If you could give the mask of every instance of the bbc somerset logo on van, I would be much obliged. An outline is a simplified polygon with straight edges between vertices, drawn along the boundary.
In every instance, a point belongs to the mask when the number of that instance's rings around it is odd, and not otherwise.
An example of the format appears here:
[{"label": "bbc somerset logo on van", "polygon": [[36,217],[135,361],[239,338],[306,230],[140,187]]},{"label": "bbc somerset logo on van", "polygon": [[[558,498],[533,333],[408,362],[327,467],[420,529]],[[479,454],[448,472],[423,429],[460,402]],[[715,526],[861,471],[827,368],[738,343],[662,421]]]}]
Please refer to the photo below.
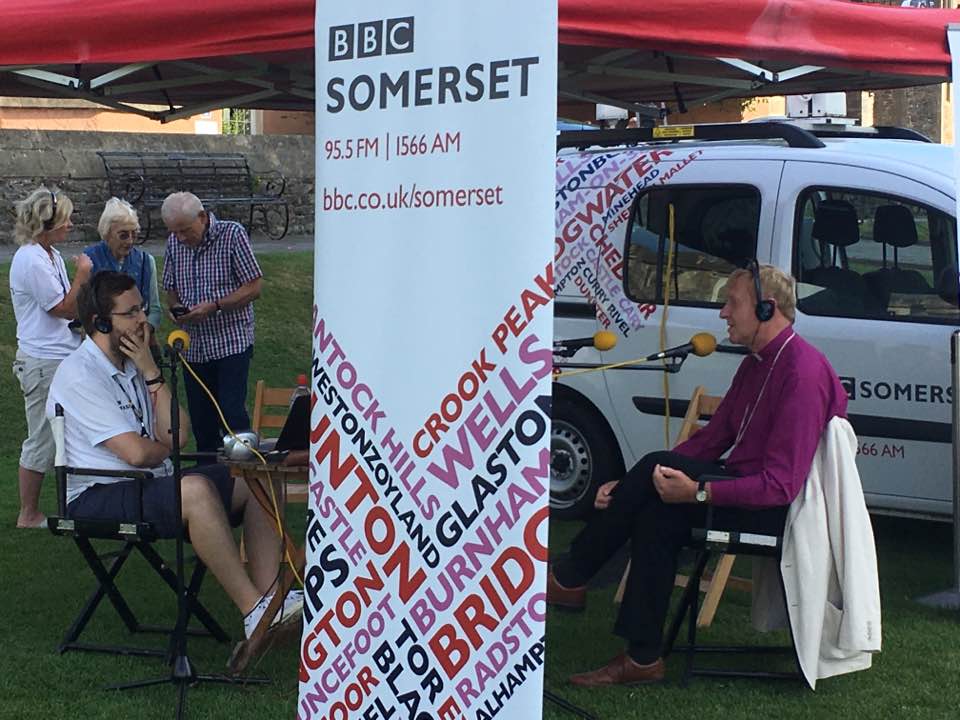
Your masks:
[{"label": "bbc somerset logo on van", "polygon": [[840,380],[850,401],[875,399],[880,400],[889,400],[899,402],[905,401],[910,402],[948,404],[952,403],[952,387],[931,384],[909,383],[904,383],[888,380],[859,379],[853,376],[840,376]]}]

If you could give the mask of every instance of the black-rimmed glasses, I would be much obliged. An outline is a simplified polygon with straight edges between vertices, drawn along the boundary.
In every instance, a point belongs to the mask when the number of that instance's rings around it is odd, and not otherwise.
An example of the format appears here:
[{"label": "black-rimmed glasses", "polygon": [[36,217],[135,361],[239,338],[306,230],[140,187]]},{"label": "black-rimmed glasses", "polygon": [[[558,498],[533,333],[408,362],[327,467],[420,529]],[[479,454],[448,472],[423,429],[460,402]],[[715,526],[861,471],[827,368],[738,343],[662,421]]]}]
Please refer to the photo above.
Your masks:
[{"label": "black-rimmed glasses", "polygon": [[132,319],[143,313],[145,317],[147,314],[147,307],[145,303],[144,305],[124,312],[111,312],[110,315],[123,317],[128,319]]}]

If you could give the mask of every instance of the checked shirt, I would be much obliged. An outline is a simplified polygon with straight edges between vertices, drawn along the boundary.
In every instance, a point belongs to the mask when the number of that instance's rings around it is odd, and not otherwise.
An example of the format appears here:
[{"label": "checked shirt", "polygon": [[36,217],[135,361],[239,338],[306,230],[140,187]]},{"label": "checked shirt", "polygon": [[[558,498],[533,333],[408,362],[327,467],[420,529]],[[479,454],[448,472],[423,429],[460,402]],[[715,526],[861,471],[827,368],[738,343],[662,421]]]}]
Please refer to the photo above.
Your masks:
[{"label": "checked shirt", "polygon": [[[183,304],[191,308],[201,303],[217,301],[230,294],[241,286],[262,276],[262,272],[253,254],[247,233],[241,224],[235,222],[218,220],[209,212],[209,226],[200,245],[191,247],[181,243],[172,233],[167,240],[162,282],[164,290],[174,290]],[[186,327],[192,338],[186,353],[188,362],[208,362],[243,352],[254,343],[254,314],[252,302],[243,307],[212,314],[202,321]]]}]

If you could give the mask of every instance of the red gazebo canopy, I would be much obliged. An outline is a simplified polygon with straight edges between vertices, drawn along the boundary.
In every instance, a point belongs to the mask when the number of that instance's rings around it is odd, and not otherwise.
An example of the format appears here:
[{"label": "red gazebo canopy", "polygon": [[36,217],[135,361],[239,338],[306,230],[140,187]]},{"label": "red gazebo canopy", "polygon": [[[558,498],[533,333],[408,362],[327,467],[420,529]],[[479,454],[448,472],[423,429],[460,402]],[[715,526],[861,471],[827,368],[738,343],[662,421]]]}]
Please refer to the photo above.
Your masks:
[{"label": "red gazebo canopy", "polygon": [[[946,25],[960,20],[959,11],[903,8],[830,0],[674,0],[657,3],[635,0],[559,0],[560,92],[567,101],[612,101],[630,105],[682,98],[702,101],[723,97],[891,87],[941,82],[950,77],[950,59],[946,43]],[[112,106],[140,103],[168,106],[168,110],[148,113],[160,120],[222,106],[313,109],[314,3],[303,0],[164,0],[105,0],[83,4],[72,0],[35,0],[30,4],[0,0],[0,95],[81,97]]]}]

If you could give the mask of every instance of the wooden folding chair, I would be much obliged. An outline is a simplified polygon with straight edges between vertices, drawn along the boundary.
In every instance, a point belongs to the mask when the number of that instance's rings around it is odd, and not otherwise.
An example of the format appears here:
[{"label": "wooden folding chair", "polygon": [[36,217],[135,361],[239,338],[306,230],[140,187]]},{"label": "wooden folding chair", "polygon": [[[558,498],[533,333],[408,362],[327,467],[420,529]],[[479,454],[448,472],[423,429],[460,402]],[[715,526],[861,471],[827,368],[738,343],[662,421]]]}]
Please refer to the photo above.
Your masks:
[{"label": "wooden folding chair", "polygon": [[[748,591],[753,587],[750,580],[730,575],[736,556],[728,553],[722,553],[719,558],[712,574],[708,576],[700,582],[700,592],[704,592],[705,596],[697,618],[697,627],[706,627],[711,624],[726,585]],[[685,441],[703,427],[700,420],[709,420],[719,407],[722,397],[707,395],[704,386],[697,386],[692,394],[676,442],[676,446]],[[621,602],[630,568],[628,561],[614,600],[617,604]],[[689,582],[688,575],[676,574],[675,585],[679,587],[686,587]]]},{"label": "wooden folding chair", "polygon": [[[252,420],[252,430],[260,434],[262,448],[264,444],[263,438],[274,441],[285,422],[296,387],[268,387],[262,379],[257,381],[255,388],[254,404]],[[304,483],[288,483],[286,487],[286,494],[287,502],[306,503],[307,499],[308,486]]]}]

